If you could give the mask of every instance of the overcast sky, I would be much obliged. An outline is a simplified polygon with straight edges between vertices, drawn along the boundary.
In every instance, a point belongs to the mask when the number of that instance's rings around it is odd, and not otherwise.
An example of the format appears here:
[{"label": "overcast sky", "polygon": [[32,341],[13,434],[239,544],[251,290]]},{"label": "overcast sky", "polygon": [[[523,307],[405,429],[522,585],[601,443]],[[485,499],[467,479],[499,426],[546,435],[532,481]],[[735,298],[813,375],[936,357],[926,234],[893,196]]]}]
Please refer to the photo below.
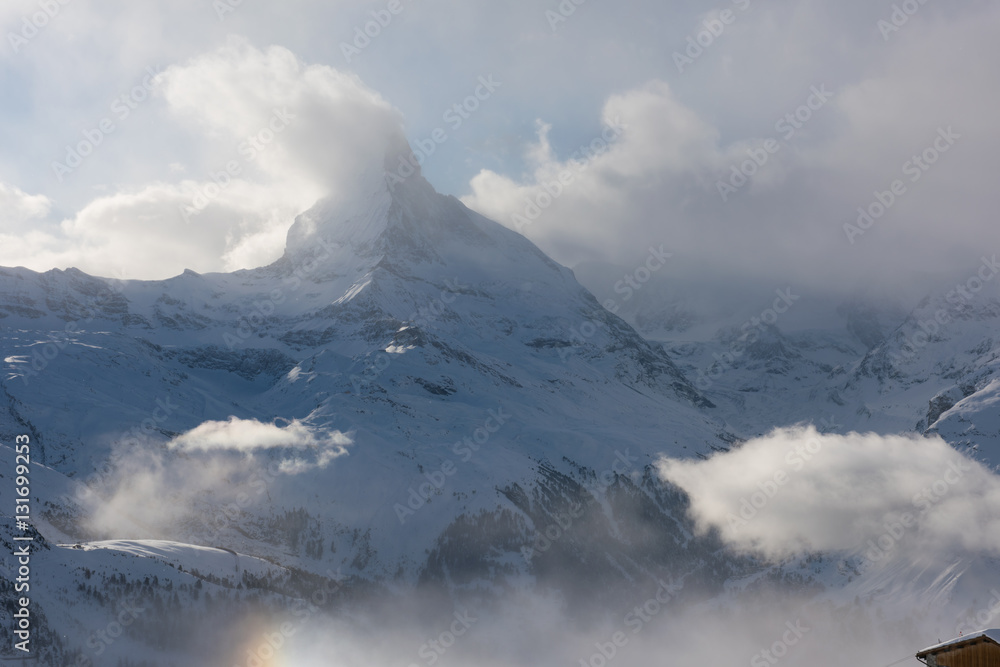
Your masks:
[{"label": "overcast sky", "polygon": [[[205,272],[263,265],[279,256],[292,218],[326,194],[344,194],[359,167],[384,152],[386,140],[401,127],[412,145],[435,146],[423,169],[435,188],[522,232],[567,266],[589,259],[631,264],[662,244],[710,276],[783,285],[932,284],[946,273],[971,276],[1000,246],[997,224],[1000,82],[1000,3],[977,0],[853,0],[846,2],[734,0],[672,2],[413,0],[263,2],[259,0],[5,0],[0,6],[0,141],[0,265],[45,269],[75,266],[96,275],[160,279],[188,269]],[[881,215],[856,228],[859,206]],[[590,158],[574,152],[588,144],[598,149]]]}]

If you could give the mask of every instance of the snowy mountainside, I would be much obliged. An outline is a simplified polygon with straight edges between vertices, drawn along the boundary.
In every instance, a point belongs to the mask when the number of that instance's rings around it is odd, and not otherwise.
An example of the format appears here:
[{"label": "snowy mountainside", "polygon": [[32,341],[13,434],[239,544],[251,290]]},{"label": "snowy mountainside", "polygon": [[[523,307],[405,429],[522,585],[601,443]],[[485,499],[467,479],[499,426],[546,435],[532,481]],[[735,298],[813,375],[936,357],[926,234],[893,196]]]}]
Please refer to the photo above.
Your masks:
[{"label": "snowy mountainside", "polygon": [[[708,303],[696,306],[705,314],[697,315],[684,295],[651,280],[626,301],[619,295],[620,314],[647,338],[659,341],[700,392],[713,402],[730,429],[747,437],[764,433],[774,425],[807,422],[821,424],[828,430],[844,433],[854,431],[939,433],[949,442],[993,466],[999,463],[1000,434],[996,421],[997,361],[1000,356],[1000,282],[993,281],[995,258],[983,257],[981,276],[944,283],[945,287],[912,306],[862,296],[840,303],[818,294],[800,292],[785,313],[766,315],[772,295],[758,294],[741,307]],[[623,267],[605,268],[599,273],[591,265],[578,272],[598,297],[611,298],[610,278],[629,274]],[[676,313],[686,308],[685,327],[676,328]]]},{"label": "snowy mountainside", "polygon": [[[218,547],[277,564],[297,579],[341,573],[355,588],[443,586],[457,594],[531,586],[535,578],[570,598],[579,573],[585,571],[604,596],[622,596],[621,588],[696,563],[711,563],[690,584],[711,587],[749,563],[732,562],[713,538],[693,538],[679,496],[657,479],[651,464],[662,451],[691,457],[726,448],[735,439],[714,416],[710,403],[663,352],[601,306],[573,277],[524,238],[434,191],[419,175],[391,189],[381,173],[352,201],[322,201],[290,228],[285,256],[270,266],[227,274],[184,274],[162,281],[107,280],[72,269],[39,274],[22,268],[0,269],[0,316],[5,374],[0,434],[29,434],[46,483],[35,486],[52,567],[69,568],[80,559],[201,572],[227,562]],[[246,428],[248,424],[303,438],[269,447],[231,439],[216,452],[167,445],[200,429]],[[73,605],[69,576],[43,607]],[[152,538],[188,546],[152,549]],[[560,539],[542,537],[555,526]]]},{"label": "snowy mountainside", "polygon": [[[168,640],[157,640],[151,627],[174,609],[192,606],[191,625],[211,614],[289,613],[317,587],[339,591],[326,609],[351,609],[363,596],[443,589],[451,601],[529,590],[553,593],[570,609],[624,609],[651,581],[680,581],[675,598],[720,605],[763,584],[793,591],[822,590],[837,605],[878,598],[894,581],[884,568],[862,578],[843,554],[773,566],[726,550],[715,534],[696,535],[683,493],[659,479],[653,464],[659,456],[704,457],[776,426],[809,420],[828,430],[935,430],[959,446],[995,431],[994,331],[997,314],[989,297],[958,308],[953,323],[931,336],[915,358],[899,356],[909,331],[929,316],[918,308],[901,325],[893,308],[848,307],[820,321],[843,325],[790,329],[785,319],[758,327],[751,341],[742,325],[759,315],[666,305],[671,320],[646,339],[627,323],[640,310],[611,313],[573,275],[521,236],[436,193],[419,175],[391,187],[383,173],[372,172],[352,199],[320,202],[291,226],[284,257],[267,267],[225,274],[185,273],[161,282],[95,278],[74,269],[37,273],[21,268],[0,268],[0,317],[4,391],[0,399],[0,435],[5,444],[23,432],[32,438],[39,571],[61,573],[40,583],[40,609],[65,639],[51,642],[62,663],[94,654],[93,632],[114,622],[118,603],[138,594],[156,610],[107,649],[111,655],[149,655],[165,664],[186,654],[185,631],[207,645],[214,631],[172,625]],[[945,598],[960,584],[958,576],[914,585],[913,600]],[[798,296],[780,288],[762,304],[802,312]],[[219,647],[226,661],[242,640],[232,639]]]}]

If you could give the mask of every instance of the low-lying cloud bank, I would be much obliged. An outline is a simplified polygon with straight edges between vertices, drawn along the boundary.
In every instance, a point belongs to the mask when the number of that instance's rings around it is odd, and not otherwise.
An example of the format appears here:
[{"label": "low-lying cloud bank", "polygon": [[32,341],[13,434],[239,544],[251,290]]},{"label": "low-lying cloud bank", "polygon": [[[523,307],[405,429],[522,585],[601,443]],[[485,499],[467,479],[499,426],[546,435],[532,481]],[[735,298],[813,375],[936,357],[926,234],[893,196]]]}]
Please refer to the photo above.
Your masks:
[{"label": "low-lying cloud bank", "polygon": [[700,531],[717,530],[723,540],[737,550],[762,554],[775,559],[819,551],[870,553],[875,546],[886,553],[903,541],[920,548],[914,552],[924,553],[948,547],[970,552],[1000,553],[1000,477],[951,448],[940,437],[864,434],[820,434],[812,425],[777,429],[737,448],[702,461],[663,459],[658,463],[661,477],[683,489],[690,496],[690,513]]},{"label": "low-lying cloud bank", "polygon": [[[205,527],[204,517],[218,515],[219,508],[232,507],[223,523],[228,524],[251,507],[262,509],[268,487],[292,476],[327,468],[334,459],[348,454],[348,447],[354,443],[351,434],[324,429],[296,418],[283,425],[233,417],[223,421],[207,421],[167,442],[164,450],[139,448],[130,451],[116,461],[114,472],[97,478],[81,489],[78,499],[88,512],[87,527],[98,536],[176,538],[195,527]],[[219,528],[216,521],[211,528],[217,532]]]}]

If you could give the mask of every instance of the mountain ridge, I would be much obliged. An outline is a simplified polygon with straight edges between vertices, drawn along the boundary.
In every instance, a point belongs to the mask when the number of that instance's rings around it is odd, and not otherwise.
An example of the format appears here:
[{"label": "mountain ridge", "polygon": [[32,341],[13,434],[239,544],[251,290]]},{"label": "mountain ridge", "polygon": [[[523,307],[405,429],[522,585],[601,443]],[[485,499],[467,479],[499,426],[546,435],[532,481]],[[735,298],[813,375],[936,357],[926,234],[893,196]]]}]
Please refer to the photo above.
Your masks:
[{"label": "mountain ridge", "polygon": [[[731,325],[723,322],[712,342],[676,341],[666,346],[647,340],[527,239],[437,193],[418,173],[393,187],[377,169],[349,199],[320,201],[290,227],[284,256],[267,266],[228,273],[184,273],[162,281],[99,279],[74,269],[45,272],[0,268],[0,320],[4,368],[0,436],[30,431],[46,491],[35,491],[48,568],[74,573],[41,585],[40,598],[80,647],[89,635],[68,619],[80,613],[106,614],[107,606],[71,592],[84,571],[97,570],[105,586],[146,586],[143,578],[160,577],[195,602],[199,585],[238,605],[259,594],[278,610],[313,589],[331,585],[352,599],[401,591],[442,591],[448,605],[510,592],[546,591],[572,609],[617,609],[652,582],[682,580],[677,598],[719,603],[761,578],[795,590],[824,586],[832,600],[859,589],[849,562],[797,560],[776,566],[727,551],[716,535],[696,532],[684,494],[657,475],[658,457],[707,458],[775,425],[820,416],[832,430],[867,423],[878,429],[910,428],[929,398],[937,414],[933,426],[961,442],[991,403],[992,346],[962,358],[964,371],[958,379],[920,367],[909,376],[912,388],[882,420],[842,419],[862,406],[872,411],[889,375],[868,378],[858,357],[886,355],[893,339],[879,315],[861,313],[857,332],[786,332],[767,326],[710,387],[692,381],[734,343]],[[992,326],[987,316],[965,318],[954,334],[966,348]],[[261,566],[238,580],[220,550]],[[181,446],[206,430],[212,445]],[[976,375],[975,392],[964,394],[963,378]],[[914,595],[938,595],[938,584]]]}]

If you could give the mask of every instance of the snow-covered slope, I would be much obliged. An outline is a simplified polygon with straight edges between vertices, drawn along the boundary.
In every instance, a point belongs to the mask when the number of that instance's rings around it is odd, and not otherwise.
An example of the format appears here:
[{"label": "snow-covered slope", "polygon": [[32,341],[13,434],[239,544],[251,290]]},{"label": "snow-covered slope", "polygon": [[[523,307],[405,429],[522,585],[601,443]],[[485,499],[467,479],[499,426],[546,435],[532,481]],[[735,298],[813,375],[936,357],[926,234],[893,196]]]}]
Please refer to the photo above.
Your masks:
[{"label": "snow-covered slope", "polygon": [[[350,201],[322,201],[292,225],[284,257],[268,267],[229,274],[184,274],[164,281],[112,281],[70,270],[37,273],[24,269],[0,269],[4,408],[0,421],[4,441],[26,432],[48,482],[36,485],[53,556],[67,569],[78,559],[133,563],[154,561],[188,571],[225,568],[225,549],[326,578],[331,571],[385,587],[443,585],[454,591],[526,586],[538,575],[558,587],[560,578],[586,569],[612,593],[616,582],[648,578],[719,550],[712,540],[690,540],[680,498],[656,479],[649,466],[661,452],[693,457],[726,447],[733,440],[702,395],[663,351],[606,310],[573,277],[521,236],[465,208],[457,199],[437,194],[418,174],[397,185],[376,172]],[[308,441],[258,447],[253,434],[210,453],[167,445],[198,426],[258,424],[309,435]],[[561,537],[550,548],[541,533],[557,524]],[[192,546],[155,546],[154,537]]]},{"label": "snow-covered slope", "polygon": [[[741,306],[705,298],[706,303],[691,304],[690,293],[653,279],[626,300],[618,295],[619,313],[648,339],[658,341],[700,392],[718,406],[714,413],[725,421],[729,429],[747,437],[764,433],[776,425],[810,421],[836,432],[858,431],[939,433],[951,443],[992,465],[1000,464],[996,403],[998,387],[994,380],[1000,355],[1000,282],[979,275],[990,276],[996,259],[982,258],[983,271],[964,281],[950,283],[913,306],[867,296],[841,302],[824,294],[782,290],[749,298]],[[626,270],[588,266],[578,272],[599,298],[614,300],[609,276],[620,276]],[[780,300],[782,292],[793,298]]]},{"label": "snow-covered slope", "polygon": [[[896,359],[909,325],[929,316],[918,309],[900,326],[889,311],[850,307],[828,320],[845,320],[844,326],[783,331],[784,321],[757,327],[748,339],[742,317],[665,305],[671,321],[653,327],[668,344],[650,343],[526,239],[435,192],[419,173],[398,184],[378,170],[365,175],[352,198],[319,202],[290,228],[284,257],[268,267],[226,274],[186,273],[164,281],[112,281],[69,270],[0,269],[0,357],[5,365],[0,400],[0,442],[27,433],[32,439],[39,568],[49,573],[38,599],[50,626],[66,637],[49,641],[58,656],[94,655],[93,631],[114,622],[115,604],[135,593],[156,609],[108,653],[172,659],[192,652],[179,638],[190,626],[170,626],[169,641],[157,640],[151,626],[181,606],[198,610],[186,622],[251,607],[285,614],[312,590],[332,586],[350,599],[416,589],[444,589],[453,599],[518,590],[553,591],[569,608],[614,608],[662,577],[678,577],[687,596],[724,596],[757,579],[845,592],[853,574],[833,560],[802,574],[799,562],[774,569],[724,550],[714,535],[695,536],[682,493],[658,479],[652,464],[657,456],[702,457],[776,426],[807,420],[829,429],[936,430],[958,445],[985,442],[996,433],[995,347],[988,335],[999,317],[993,301],[961,305],[952,324],[931,337],[916,358]],[[778,290],[774,307],[802,308],[788,291]],[[10,485],[2,480],[0,513],[10,506]],[[4,447],[4,471],[13,465],[10,447]]]}]

